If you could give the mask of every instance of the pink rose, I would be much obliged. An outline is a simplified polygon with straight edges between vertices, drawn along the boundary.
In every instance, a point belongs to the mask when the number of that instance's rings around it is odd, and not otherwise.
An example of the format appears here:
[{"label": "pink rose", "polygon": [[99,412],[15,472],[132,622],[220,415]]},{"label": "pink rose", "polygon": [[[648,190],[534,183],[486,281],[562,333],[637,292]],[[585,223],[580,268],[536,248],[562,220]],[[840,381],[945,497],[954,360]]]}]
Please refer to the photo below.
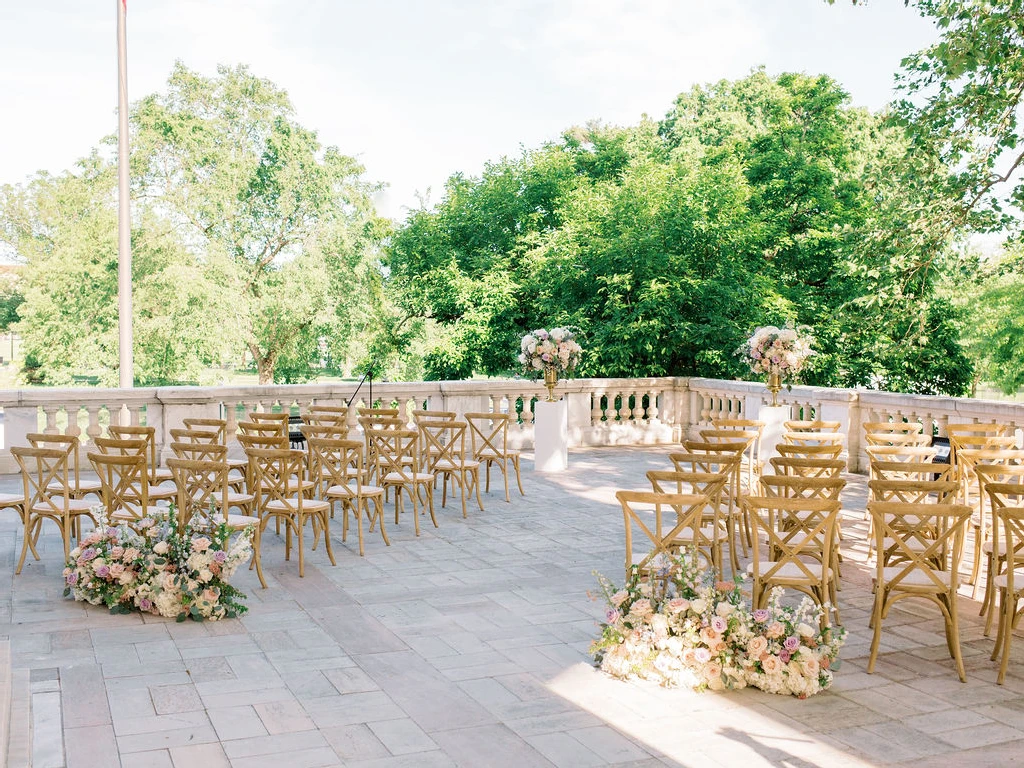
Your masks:
[{"label": "pink rose", "polygon": [[775,639],[781,637],[784,633],[785,629],[781,622],[774,622],[768,626],[765,633],[766,637],[770,639]]},{"label": "pink rose", "polygon": [[205,537],[198,537],[193,540],[192,545],[194,551],[201,552],[206,551],[210,547],[211,541]]},{"label": "pink rose", "polygon": [[765,674],[770,675],[777,674],[781,669],[781,665],[780,661],[776,656],[769,655],[761,659],[762,668]]}]

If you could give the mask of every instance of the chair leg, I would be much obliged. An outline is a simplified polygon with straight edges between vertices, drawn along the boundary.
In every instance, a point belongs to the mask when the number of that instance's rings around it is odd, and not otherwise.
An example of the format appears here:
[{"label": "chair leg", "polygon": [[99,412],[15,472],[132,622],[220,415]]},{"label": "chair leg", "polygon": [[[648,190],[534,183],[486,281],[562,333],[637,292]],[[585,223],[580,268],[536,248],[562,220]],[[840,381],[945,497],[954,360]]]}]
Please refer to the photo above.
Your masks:
[{"label": "chair leg", "polygon": [[880,583],[876,589],[875,601],[872,613],[873,633],[867,670],[869,674],[874,672],[875,665],[877,658],[880,641],[883,615],[883,609],[885,597],[885,589]]},{"label": "chair leg", "polygon": [[513,466],[515,470],[517,483],[519,490],[521,495],[526,496],[522,486],[520,472],[520,464],[519,457],[515,456],[512,460]]},{"label": "chair leg", "polygon": [[[379,521],[381,534],[384,541],[387,546],[391,546],[385,528],[383,518],[383,499],[379,496],[375,496],[373,499],[376,512],[376,516]],[[368,504],[366,508],[368,512]]]},{"label": "chair leg", "polygon": [[479,467],[478,467],[472,471],[472,478],[478,505],[480,510],[484,512],[484,507],[481,496],[480,487]]},{"label": "chair leg", "polygon": [[267,585],[262,571],[261,556],[262,533],[267,524],[264,519],[255,529],[253,541],[253,560],[259,580],[263,589],[267,589]]},{"label": "chair leg", "polygon": [[[322,521],[323,532],[327,553],[332,566],[336,566],[337,564],[333,552],[329,529],[329,521],[330,517],[328,513],[330,511],[330,507],[328,510],[323,510],[317,513]],[[361,526],[360,528],[360,535],[361,533]]]},{"label": "chair leg", "polygon": [[300,578],[304,576],[304,559],[303,536],[303,528],[302,521],[293,516],[287,520],[287,525],[289,532],[293,523],[296,528],[296,537],[298,553],[299,573]]}]

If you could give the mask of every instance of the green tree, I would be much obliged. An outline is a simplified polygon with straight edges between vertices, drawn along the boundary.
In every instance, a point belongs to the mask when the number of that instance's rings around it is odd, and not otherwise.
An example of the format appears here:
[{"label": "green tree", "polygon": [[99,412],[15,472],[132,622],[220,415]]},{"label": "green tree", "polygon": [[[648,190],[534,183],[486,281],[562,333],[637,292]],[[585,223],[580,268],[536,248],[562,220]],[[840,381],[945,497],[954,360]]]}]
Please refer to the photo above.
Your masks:
[{"label": "green tree", "polygon": [[257,367],[260,383],[273,382],[278,364],[287,359],[287,378],[295,379],[317,353],[318,339],[324,335],[335,336],[333,325],[339,304],[359,302],[359,293],[338,294],[334,290],[332,269],[354,257],[372,258],[372,246],[380,230],[369,195],[375,188],[361,180],[362,166],[333,147],[322,148],[315,133],[296,123],[287,94],[243,67],[219,67],[217,77],[207,79],[178,63],[169,79],[167,94],[148,96],[133,107],[133,181],[138,196],[155,201],[161,211],[186,232],[185,240],[196,254],[211,253],[231,264],[221,273],[230,286],[234,304],[232,329]]}]

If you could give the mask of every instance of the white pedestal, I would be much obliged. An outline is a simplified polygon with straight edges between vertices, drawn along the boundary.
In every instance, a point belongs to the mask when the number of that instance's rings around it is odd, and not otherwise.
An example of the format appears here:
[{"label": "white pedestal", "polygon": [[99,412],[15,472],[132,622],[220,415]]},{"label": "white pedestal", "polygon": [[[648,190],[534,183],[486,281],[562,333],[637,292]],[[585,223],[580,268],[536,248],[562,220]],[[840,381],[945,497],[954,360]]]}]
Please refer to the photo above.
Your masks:
[{"label": "white pedestal", "polygon": [[567,402],[563,399],[556,402],[538,401],[534,408],[535,472],[557,472],[567,469],[568,461],[568,439]]},{"label": "white pedestal", "polygon": [[761,406],[758,412],[757,419],[765,423],[761,440],[761,452],[760,459],[763,468],[767,473],[771,458],[778,455],[776,447],[782,441],[783,427],[784,422],[790,419],[791,409],[789,405],[784,406]]}]

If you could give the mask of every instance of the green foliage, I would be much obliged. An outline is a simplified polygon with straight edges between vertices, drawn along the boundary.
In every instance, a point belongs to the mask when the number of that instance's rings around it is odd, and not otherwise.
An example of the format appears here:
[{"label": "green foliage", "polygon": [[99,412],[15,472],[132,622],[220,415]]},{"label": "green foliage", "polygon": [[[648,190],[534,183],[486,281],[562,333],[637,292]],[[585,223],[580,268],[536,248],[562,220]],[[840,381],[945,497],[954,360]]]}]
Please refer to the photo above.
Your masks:
[{"label": "green foliage", "polygon": [[806,378],[810,383],[898,388],[908,391],[960,393],[970,385],[971,364],[958,344],[959,315],[934,299],[935,281],[955,264],[948,234],[926,225],[924,214],[909,222],[906,201],[918,201],[943,168],[932,155],[915,161],[912,173],[894,173],[906,157],[907,141],[881,118],[846,106],[847,96],[830,78],[756,71],[743,80],[698,87],[680,95],[664,120],[621,129],[595,125],[569,130],[560,141],[487,166],[479,179],[452,176],[440,206],[414,213],[392,238],[386,258],[395,299],[410,315],[429,319],[439,330],[425,360],[428,375],[439,378],[509,374],[519,336],[531,328],[555,324],[577,326],[585,351],[579,373],[594,376],[698,375],[729,378],[747,373],[731,353],[757,324],[793,322],[813,326],[820,353]]}]

